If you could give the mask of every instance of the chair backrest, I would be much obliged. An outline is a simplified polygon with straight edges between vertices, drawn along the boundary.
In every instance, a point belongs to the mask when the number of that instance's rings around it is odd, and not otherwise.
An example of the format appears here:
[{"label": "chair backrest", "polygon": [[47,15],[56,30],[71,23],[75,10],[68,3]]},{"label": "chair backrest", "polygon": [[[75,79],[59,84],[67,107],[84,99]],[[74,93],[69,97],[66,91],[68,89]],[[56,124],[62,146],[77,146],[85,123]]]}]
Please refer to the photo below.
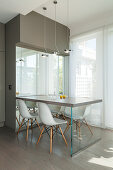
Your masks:
[{"label": "chair backrest", "polygon": [[[79,117],[79,116],[83,117],[85,113],[86,107],[87,106],[81,106],[77,107],[73,107],[72,110],[73,117],[77,117],[75,116]],[[71,116],[71,108],[69,107],[65,107],[65,114],[69,116]]]},{"label": "chair backrest", "polygon": [[35,102],[27,101],[26,102],[26,106],[29,108],[35,108],[36,107],[36,103]]},{"label": "chair backrest", "polygon": [[51,125],[55,122],[53,118],[52,114],[47,104],[39,102],[38,104],[39,108],[39,115],[42,122],[46,125]]},{"label": "chair backrest", "polygon": [[48,104],[48,106],[51,112],[56,112],[57,114],[60,110],[61,106],[57,105]]},{"label": "chair backrest", "polygon": [[17,100],[19,108],[19,111],[21,115],[23,118],[27,118],[31,116],[25,103],[23,100]]},{"label": "chair backrest", "polygon": [[84,113],[83,118],[87,118],[90,113],[91,113],[91,108],[89,104],[89,106],[87,105]]}]

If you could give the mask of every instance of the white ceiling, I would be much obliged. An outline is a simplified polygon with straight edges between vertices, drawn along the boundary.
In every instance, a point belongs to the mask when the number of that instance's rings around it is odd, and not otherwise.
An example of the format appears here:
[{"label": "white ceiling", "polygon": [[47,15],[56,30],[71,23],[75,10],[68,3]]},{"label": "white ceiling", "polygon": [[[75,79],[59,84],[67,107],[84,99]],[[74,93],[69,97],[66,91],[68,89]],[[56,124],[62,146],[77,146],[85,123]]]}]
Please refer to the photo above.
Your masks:
[{"label": "white ceiling", "polygon": [[[56,7],[57,7],[57,19],[60,23],[67,24],[67,1],[69,5],[69,17],[70,25],[71,25],[76,22],[77,23],[82,22],[80,21],[88,20],[86,19],[97,17],[101,15],[104,15],[113,11],[113,0],[57,0],[58,3]],[[55,14],[55,5],[53,4],[53,0],[48,0],[47,3],[46,3],[35,9],[35,11],[39,13],[44,14],[42,7],[45,6],[47,7],[47,16],[50,18],[54,19],[55,17],[54,12]]]},{"label": "white ceiling", "polygon": [[[83,25],[87,23],[89,24],[91,22],[99,19],[98,23],[99,22],[106,18],[106,21],[112,14],[112,18],[113,16],[113,0],[57,0],[58,4],[57,5],[57,21],[64,24],[65,25],[67,25],[67,1],[69,4],[69,26],[71,30],[71,31],[75,31],[73,30],[76,29],[76,25],[78,28],[77,28],[79,32],[79,29],[80,27],[85,26]],[[53,3],[53,0],[50,0],[46,2],[45,5],[47,7],[47,11],[46,14],[49,18],[54,19],[55,17],[55,7]],[[34,10],[39,13],[44,14],[43,10],[42,9],[43,5]],[[112,20],[113,23],[113,18]]]},{"label": "white ceiling", "polygon": [[[102,19],[102,21],[107,20],[108,20],[110,17],[112,21],[113,15],[113,0],[69,0],[69,22],[69,26],[71,30],[78,29],[83,26],[85,27],[85,24],[92,22],[93,23],[98,20],[98,24]],[[21,14],[25,15],[33,10],[41,14],[44,14],[44,11],[42,9],[43,6],[46,6],[47,8],[46,16],[52,19],[55,19],[54,11],[54,7],[53,0],[0,0],[0,22],[5,23],[20,13]],[[67,2],[68,0],[56,0],[58,1],[57,8],[57,21],[65,25],[67,25]]]},{"label": "white ceiling", "polygon": [[37,7],[37,8],[44,3],[48,1],[46,0],[0,0],[0,22],[5,23],[7,22],[14,17],[20,13],[21,14],[25,15],[30,12]]}]

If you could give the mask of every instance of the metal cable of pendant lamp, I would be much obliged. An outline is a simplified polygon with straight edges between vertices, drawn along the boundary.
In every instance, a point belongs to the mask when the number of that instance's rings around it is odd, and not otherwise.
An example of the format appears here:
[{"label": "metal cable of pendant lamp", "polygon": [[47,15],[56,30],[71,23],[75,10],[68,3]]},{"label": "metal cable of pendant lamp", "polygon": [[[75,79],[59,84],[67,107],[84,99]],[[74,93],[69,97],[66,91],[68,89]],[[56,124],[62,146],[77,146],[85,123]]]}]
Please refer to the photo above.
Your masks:
[{"label": "metal cable of pendant lamp", "polygon": [[68,42],[69,42],[68,30],[69,24],[69,0],[67,0],[67,31],[66,42],[67,40],[66,45],[66,49],[64,49],[64,52],[67,54],[69,54],[71,51],[68,46],[69,46]]},{"label": "metal cable of pendant lamp", "polygon": [[45,18],[46,20],[45,11],[48,9],[45,7],[43,7],[44,15],[44,24],[43,22],[44,28],[43,27],[44,31],[44,41],[43,39],[44,43],[43,45],[44,45],[45,54],[44,52],[42,55],[43,58],[44,56],[44,58],[49,56],[46,54],[45,53],[47,53],[47,52],[45,45],[45,41],[46,31],[46,27]]},{"label": "metal cable of pendant lamp", "polygon": [[54,54],[56,54],[56,56],[59,52],[58,47],[57,49],[56,38],[56,6],[58,2],[55,0],[53,2],[55,6],[55,49]]}]

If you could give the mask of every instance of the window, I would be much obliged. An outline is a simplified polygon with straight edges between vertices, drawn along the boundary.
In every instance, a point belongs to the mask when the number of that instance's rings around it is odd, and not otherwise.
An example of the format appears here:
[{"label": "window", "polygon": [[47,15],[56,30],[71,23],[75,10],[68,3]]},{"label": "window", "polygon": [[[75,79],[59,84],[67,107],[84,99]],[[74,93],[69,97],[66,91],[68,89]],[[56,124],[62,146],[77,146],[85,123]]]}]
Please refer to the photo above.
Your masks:
[{"label": "window", "polygon": [[60,94],[64,92],[64,70],[64,57],[50,54],[46,58],[42,57],[42,54],[43,53],[32,50],[24,49],[25,48],[16,47],[16,91],[22,94],[28,94],[47,95]]}]

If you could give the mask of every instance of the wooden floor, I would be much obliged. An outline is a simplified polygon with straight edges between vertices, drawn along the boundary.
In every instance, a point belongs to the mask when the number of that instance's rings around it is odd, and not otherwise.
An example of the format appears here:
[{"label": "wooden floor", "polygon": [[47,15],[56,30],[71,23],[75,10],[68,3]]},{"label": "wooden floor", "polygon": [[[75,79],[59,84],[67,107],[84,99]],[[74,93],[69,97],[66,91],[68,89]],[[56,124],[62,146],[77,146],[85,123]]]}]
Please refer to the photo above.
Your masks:
[{"label": "wooden floor", "polygon": [[36,142],[39,135],[38,129],[37,128],[33,129],[33,134],[31,130],[29,132],[29,139],[27,143],[25,141],[25,137],[26,133],[25,131],[21,132],[20,133],[18,139],[16,135],[16,134],[9,129],[5,128],[0,128],[0,170],[108,170],[113,169],[113,131],[103,130],[102,133],[102,140],[87,149],[71,159],[69,152],[69,148],[67,149],[62,138],[58,136],[54,138],[53,147],[53,152],[50,156],[49,151],[49,138],[46,133],[41,140],[38,146],[36,146]]}]

